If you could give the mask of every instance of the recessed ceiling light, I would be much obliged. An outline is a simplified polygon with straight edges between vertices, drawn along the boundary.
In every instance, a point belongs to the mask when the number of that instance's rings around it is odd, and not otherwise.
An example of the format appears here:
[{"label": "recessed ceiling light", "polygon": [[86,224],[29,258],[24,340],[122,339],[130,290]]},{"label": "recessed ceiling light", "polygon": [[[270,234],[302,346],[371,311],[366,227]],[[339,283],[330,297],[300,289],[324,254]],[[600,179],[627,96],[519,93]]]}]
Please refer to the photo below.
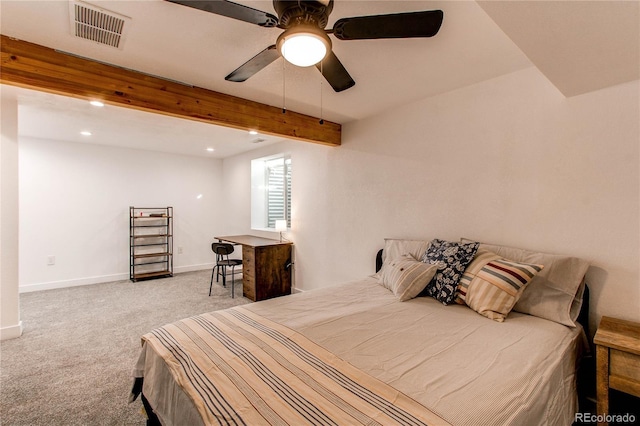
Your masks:
[{"label": "recessed ceiling light", "polygon": [[205,149],[209,152],[214,152],[215,150],[216,149],[210,147]]},{"label": "recessed ceiling light", "polygon": [[104,103],[100,101],[94,100],[89,102],[91,103],[90,104],[97,107],[104,107]]},{"label": "recessed ceiling light", "polygon": [[249,133],[251,135],[257,135],[258,133],[258,132],[254,130],[250,130]]},{"label": "recessed ceiling light", "polygon": [[89,131],[81,131],[80,134],[84,136],[90,136],[93,134]]}]

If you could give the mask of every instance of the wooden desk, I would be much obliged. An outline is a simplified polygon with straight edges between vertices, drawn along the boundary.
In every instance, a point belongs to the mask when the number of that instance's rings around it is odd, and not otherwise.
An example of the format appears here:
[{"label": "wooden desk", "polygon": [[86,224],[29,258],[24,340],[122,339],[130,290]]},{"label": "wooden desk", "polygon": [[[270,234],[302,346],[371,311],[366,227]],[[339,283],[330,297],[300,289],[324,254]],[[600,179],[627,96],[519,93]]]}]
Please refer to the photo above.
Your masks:
[{"label": "wooden desk", "polygon": [[248,235],[235,235],[214,237],[220,241],[242,245],[243,275],[243,296],[255,301],[291,294],[291,263],[292,243]]},{"label": "wooden desk", "polygon": [[635,396],[640,397],[640,324],[633,322],[603,316],[594,338],[596,346],[597,410],[598,416],[609,414],[609,389],[615,389]]}]

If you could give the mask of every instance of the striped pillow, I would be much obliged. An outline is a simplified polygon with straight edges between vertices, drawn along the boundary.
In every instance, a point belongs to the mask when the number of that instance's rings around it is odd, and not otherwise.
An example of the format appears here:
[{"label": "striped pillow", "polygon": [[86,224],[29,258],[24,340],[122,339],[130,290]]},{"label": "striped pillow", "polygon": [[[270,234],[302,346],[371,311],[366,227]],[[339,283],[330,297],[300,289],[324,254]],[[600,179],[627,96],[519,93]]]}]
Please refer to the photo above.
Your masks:
[{"label": "striped pillow", "polygon": [[426,286],[433,278],[437,270],[437,265],[426,264],[417,260],[411,255],[405,254],[386,263],[379,278],[379,282],[386,288],[392,291],[397,298],[401,301],[405,301],[416,297]]},{"label": "striped pillow", "polygon": [[499,322],[503,322],[522,294],[526,286],[538,272],[542,270],[543,266],[512,261],[501,257],[484,249],[479,249],[474,259],[465,271],[459,283],[456,298],[456,303],[465,304],[483,316]]}]

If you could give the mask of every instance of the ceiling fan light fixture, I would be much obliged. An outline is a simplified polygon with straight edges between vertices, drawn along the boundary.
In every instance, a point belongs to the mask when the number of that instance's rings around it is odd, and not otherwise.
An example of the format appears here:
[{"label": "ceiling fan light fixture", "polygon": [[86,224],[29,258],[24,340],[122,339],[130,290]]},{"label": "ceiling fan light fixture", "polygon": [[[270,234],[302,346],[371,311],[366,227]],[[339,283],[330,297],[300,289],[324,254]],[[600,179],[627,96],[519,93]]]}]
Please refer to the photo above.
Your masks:
[{"label": "ceiling fan light fixture", "polygon": [[303,26],[296,26],[288,29],[281,34],[278,39],[276,44],[279,51],[286,60],[294,65],[302,67],[306,67],[314,65],[321,61],[331,49],[331,41],[324,31],[318,28]]}]

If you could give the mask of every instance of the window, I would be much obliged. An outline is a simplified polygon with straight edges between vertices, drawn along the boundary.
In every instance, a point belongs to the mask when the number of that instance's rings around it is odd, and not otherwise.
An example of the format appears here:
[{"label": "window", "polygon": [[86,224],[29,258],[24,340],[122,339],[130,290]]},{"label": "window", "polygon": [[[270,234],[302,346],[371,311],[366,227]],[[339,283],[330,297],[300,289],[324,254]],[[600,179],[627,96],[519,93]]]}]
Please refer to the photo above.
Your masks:
[{"label": "window", "polygon": [[291,228],[291,157],[283,155],[269,157],[252,160],[251,167],[251,179],[252,183],[251,196],[251,229],[259,229],[274,230],[276,219],[286,219],[288,228]]}]

